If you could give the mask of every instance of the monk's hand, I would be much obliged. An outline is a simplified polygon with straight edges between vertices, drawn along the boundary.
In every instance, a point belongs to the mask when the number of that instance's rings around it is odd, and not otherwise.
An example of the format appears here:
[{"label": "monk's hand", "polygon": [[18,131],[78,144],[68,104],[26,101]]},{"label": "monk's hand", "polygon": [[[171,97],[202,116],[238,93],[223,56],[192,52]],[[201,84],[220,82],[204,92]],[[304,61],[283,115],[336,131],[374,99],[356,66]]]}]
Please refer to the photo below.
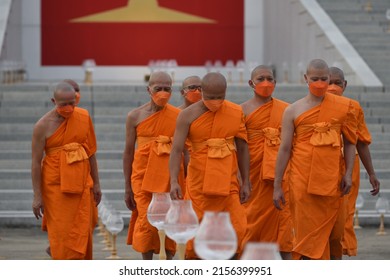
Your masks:
[{"label": "monk's hand", "polygon": [[372,190],[370,192],[372,196],[374,196],[378,194],[380,190],[380,183],[375,174],[371,174],[369,177],[369,180],[372,187]]},{"label": "monk's hand", "polygon": [[32,208],[34,216],[38,219],[43,217],[44,207],[43,208],[43,203],[41,195],[34,195],[34,196],[32,204]]},{"label": "monk's hand", "polygon": [[100,185],[99,183],[95,183],[93,187],[93,190],[94,198],[96,206],[98,206],[101,200],[102,194],[101,190]]},{"label": "monk's hand", "polygon": [[131,188],[129,189],[130,190],[126,189],[124,198],[125,200],[126,205],[129,210],[134,211],[136,208],[136,204],[134,198],[134,194]]},{"label": "monk's hand", "polygon": [[341,190],[342,196],[349,194],[350,191],[352,186],[352,177],[350,176],[344,175],[341,182]]},{"label": "monk's hand", "polygon": [[250,183],[245,183],[244,185],[243,183],[240,189],[240,202],[241,204],[246,203],[249,199],[251,193],[252,187]]},{"label": "monk's hand", "polygon": [[184,199],[183,198],[183,197],[180,185],[176,182],[171,182],[170,195],[172,200]]},{"label": "monk's hand", "polygon": [[285,201],[284,194],[282,188],[281,183],[274,182],[273,200],[274,205],[278,210],[282,210],[282,205],[286,204],[285,203]]}]

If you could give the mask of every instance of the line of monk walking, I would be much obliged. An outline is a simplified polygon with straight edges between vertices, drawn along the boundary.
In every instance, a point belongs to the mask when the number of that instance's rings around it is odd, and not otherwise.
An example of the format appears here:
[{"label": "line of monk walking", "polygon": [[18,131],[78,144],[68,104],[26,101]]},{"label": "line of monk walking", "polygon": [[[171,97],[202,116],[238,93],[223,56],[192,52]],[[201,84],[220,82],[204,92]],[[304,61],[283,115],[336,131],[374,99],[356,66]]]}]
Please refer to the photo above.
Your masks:
[{"label": "line of monk walking", "polygon": [[[159,253],[160,243],[157,229],[148,222],[147,209],[154,192],[170,192],[172,199],[190,199],[200,222],[205,211],[224,211],[229,213],[238,241],[238,246],[234,259],[238,259],[248,242],[277,242],[282,259],[341,259],[343,255],[353,256],[357,255],[357,241],[353,227],[353,219],[360,178],[359,157],[367,171],[374,196],[379,193],[380,183],[375,174],[369,149],[371,137],[366,125],[362,108],[357,101],[342,96],[347,84],[341,69],[330,67],[322,59],[313,59],[308,65],[304,78],[308,87],[308,95],[291,104],[273,97],[276,81],[271,67],[260,65],[253,69],[248,85],[253,89],[253,97],[240,105],[226,100],[227,82],[221,73],[208,73],[202,78],[193,75],[183,80],[181,93],[185,102],[177,108],[168,103],[172,93],[172,79],[166,72],[152,72],[147,88],[151,100],[129,112],[126,121],[126,140],[123,155],[123,172],[125,180],[125,204],[132,213],[126,242],[146,260]],[[36,219],[42,218],[42,229],[47,231],[50,245],[46,252],[54,259],[93,259],[93,234],[97,221],[97,208],[102,196],[96,158],[97,144],[93,125],[88,111],[79,107],[80,91],[76,82],[65,79],[57,85],[51,100],[55,106],[35,124],[32,139],[32,184],[34,194],[32,208]],[[176,243],[167,237],[165,247],[167,259],[172,259],[176,252]],[[195,252],[193,242],[188,241],[185,259],[199,259]]]}]

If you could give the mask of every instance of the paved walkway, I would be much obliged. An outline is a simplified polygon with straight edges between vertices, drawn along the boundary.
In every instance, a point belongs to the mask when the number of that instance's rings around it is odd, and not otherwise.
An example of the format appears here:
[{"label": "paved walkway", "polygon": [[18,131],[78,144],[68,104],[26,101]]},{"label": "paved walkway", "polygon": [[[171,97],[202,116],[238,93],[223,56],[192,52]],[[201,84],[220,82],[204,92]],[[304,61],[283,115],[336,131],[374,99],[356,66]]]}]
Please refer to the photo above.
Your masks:
[{"label": "paved walkway", "polygon": [[[44,252],[48,245],[47,234],[36,227],[16,228],[4,227],[0,227],[0,259],[15,260],[50,260],[49,256]],[[387,235],[377,235],[378,228],[368,227],[356,230],[358,239],[358,257],[346,257],[343,259],[372,260],[390,260],[390,229],[386,229]],[[117,242],[117,255],[126,260],[141,260],[140,254],[132,250],[131,246],[126,245],[126,239],[127,231],[125,230],[118,235]],[[104,251],[105,245],[102,243],[103,237],[98,235],[99,231],[96,229],[94,239],[94,259],[104,260],[111,255],[110,251]],[[157,254],[154,259],[158,259]]]}]

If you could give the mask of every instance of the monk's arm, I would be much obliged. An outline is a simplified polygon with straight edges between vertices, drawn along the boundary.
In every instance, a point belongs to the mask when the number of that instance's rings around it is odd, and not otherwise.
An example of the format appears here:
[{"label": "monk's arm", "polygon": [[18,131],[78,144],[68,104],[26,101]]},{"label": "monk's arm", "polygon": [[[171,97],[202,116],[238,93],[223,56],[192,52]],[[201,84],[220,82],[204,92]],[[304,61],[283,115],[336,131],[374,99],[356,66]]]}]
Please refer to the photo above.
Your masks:
[{"label": "monk's arm", "polygon": [[240,138],[235,137],[235,142],[237,149],[237,157],[239,170],[240,172],[242,186],[241,184],[240,189],[240,199],[241,203],[244,203],[248,201],[251,191],[251,185],[249,177],[250,158],[249,153],[248,145],[246,141]]},{"label": "monk's arm", "polygon": [[180,167],[182,155],[184,148],[189,128],[189,124],[186,120],[186,114],[182,111],[178,116],[173,141],[171,152],[169,160],[170,184],[170,193],[172,199],[182,199],[183,197],[180,186],[178,182],[178,178],[180,171]]},{"label": "monk's arm", "polygon": [[371,194],[373,195],[377,195],[379,193],[380,189],[380,183],[376,176],[372,162],[369,146],[365,143],[360,141],[359,140],[356,146],[360,158],[369,176],[369,180],[372,186]]},{"label": "monk's arm", "polygon": [[276,163],[275,173],[274,186],[273,201],[276,208],[281,210],[280,200],[284,205],[285,201],[284,194],[282,188],[282,183],[284,174],[288,163],[290,159],[293,138],[294,132],[294,117],[291,107],[287,107],[283,115],[282,123],[281,136],[281,144],[279,148]]},{"label": "monk's arm", "polygon": [[33,132],[32,143],[32,159],[31,172],[32,178],[33,196],[32,209],[35,217],[38,219],[42,217],[43,211],[43,205],[41,189],[41,184],[42,180],[41,173],[41,165],[43,157],[45,142],[44,126],[40,123],[37,123],[34,128]]},{"label": "monk's arm", "polygon": [[353,144],[343,135],[344,149],[344,153],[345,169],[346,167],[345,173],[342,179],[341,186],[341,190],[343,195],[348,194],[350,191],[351,186],[352,188],[352,175],[355,157],[355,152],[356,146]]},{"label": "monk's arm", "polygon": [[95,199],[96,206],[100,204],[102,194],[101,191],[99,178],[98,171],[98,167],[97,163],[96,156],[94,153],[93,155],[89,157],[89,161],[91,169],[91,171],[90,173],[93,180],[94,185],[93,186],[94,199]]},{"label": "monk's arm", "polygon": [[136,132],[135,121],[131,113],[129,113],[126,122],[126,140],[125,147],[123,155],[123,171],[125,179],[125,201],[127,208],[133,211],[136,207],[131,182],[132,169],[132,165],[134,158],[135,145],[136,137]]}]

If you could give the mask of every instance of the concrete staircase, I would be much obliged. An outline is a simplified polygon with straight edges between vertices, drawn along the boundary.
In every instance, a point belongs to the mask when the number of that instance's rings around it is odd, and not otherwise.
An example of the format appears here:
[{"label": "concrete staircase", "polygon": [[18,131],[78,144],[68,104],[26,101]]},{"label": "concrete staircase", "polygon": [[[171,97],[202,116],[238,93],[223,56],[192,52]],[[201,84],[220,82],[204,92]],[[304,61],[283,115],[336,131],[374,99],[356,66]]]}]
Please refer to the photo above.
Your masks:
[{"label": "concrete staircase", "polygon": [[[319,3],[329,15],[342,32],[386,87],[390,87],[390,21],[386,19],[386,10],[390,8],[390,1],[386,0],[317,0]],[[367,10],[368,4],[371,4],[372,10]]]},{"label": "concrete staircase", "polygon": [[[11,86],[0,86],[0,225],[39,225],[41,221],[36,221],[31,212],[32,193],[30,169],[31,165],[31,138],[34,124],[43,114],[51,109],[51,86],[46,84],[23,84]],[[143,84],[133,85],[101,84],[92,86],[81,86],[81,101],[80,106],[89,110],[93,118],[98,142],[98,149],[97,156],[102,190],[106,198],[126,217],[130,217],[130,212],[126,207],[123,200],[124,188],[124,180],[122,170],[122,156],[125,140],[125,123],[127,112],[149,100]],[[370,147],[377,174],[382,184],[382,195],[390,199],[390,118],[389,114],[390,102],[390,92],[383,93],[379,88],[351,87],[347,90],[346,95],[360,101],[365,111],[367,120],[373,139],[373,143]],[[370,186],[362,166],[361,179],[361,192],[366,201],[361,213],[361,218],[366,218],[365,223],[378,223],[378,215],[375,210],[376,199],[369,195]],[[279,84],[276,89],[275,97],[292,102],[304,96],[307,92],[307,86]],[[253,95],[247,85],[229,85],[227,99],[240,104]],[[175,86],[171,101],[172,105],[179,105],[181,101],[178,87]]]}]

